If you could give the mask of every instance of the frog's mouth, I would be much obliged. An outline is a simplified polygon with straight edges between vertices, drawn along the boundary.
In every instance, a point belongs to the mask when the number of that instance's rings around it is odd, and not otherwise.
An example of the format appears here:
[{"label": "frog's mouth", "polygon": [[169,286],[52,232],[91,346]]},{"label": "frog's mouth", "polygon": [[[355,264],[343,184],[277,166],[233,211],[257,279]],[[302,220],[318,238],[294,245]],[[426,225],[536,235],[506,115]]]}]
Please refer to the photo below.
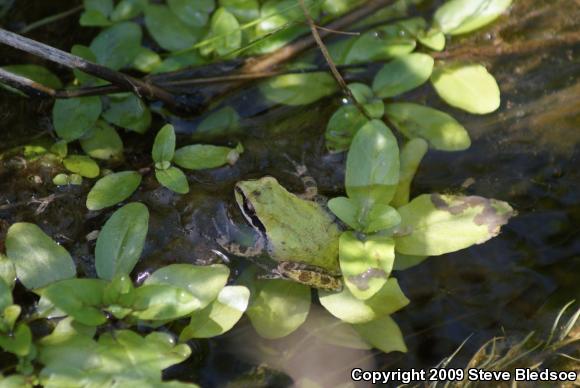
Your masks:
[{"label": "frog's mouth", "polygon": [[235,194],[241,199],[237,202],[242,204],[241,209],[243,214],[249,223],[250,223],[257,229],[264,234],[266,233],[265,227],[259,219],[256,214],[254,207],[248,199],[244,192],[241,188],[236,186],[235,189]]}]

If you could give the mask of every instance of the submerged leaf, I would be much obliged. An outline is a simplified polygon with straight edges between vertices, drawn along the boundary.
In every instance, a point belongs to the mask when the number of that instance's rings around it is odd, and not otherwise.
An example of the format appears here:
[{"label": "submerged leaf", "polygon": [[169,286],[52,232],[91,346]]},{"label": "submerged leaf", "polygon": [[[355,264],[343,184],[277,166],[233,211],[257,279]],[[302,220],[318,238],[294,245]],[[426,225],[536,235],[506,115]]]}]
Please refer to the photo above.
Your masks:
[{"label": "submerged leaf", "polygon": [[139,25],[132,22],[121,22],[101,31],[93,40],[90,45],[90,49],[96,55],[97,63],[110,68],[114,70],[118,70],[130,64],[140,51],[142,33]]},{"label": "submerged leaf", "polygon": [[304,285],[284,280],[268,280],[264,281],[256,281],[256,291],[252,293],[252,298],[247,313],[253,326],[260,336],[270,339],[283,337],[288,335],[293,332],[304,323],[309,312],[311,303],[310,288]]},{"label": "submerged leaf", "polygon": [[165,5],[149,4],[145,11],[145,24],[150,34],[159,45],[166,50],[171,51],[181,50],[189,48],[197,42],[201,33],[201,29],[195,29],[187,25]]},{"label": "submerged leaf", "polygon": [[93,127],[101,113],[102,107],[100,96],[89,96],[87,97],[81,97],[66,99],[60,99],[56,100],[53,108],[52,115],[53,124],[56,132],[59,137],[67,141],[72,141],[81,137],[89,130]]},{"label": "submerged leaf", "polygon": [[80,139],[81,146],[84,152],[91,157],[96,159],[107,160],[113,158],[121,158],[123,151],[123,144],[119,135],[115,129],[100,119],[96,124],[92,131],[89,132],[88,135]]},{"label": "submerged leaf", "polygon": [[129,94],[111,96],[109,107],[103,114],[103,118],[109,122],[123,128],[140,133],[145,133],[149,127],[151,122],[151,113],[146,103],[132,93],[127,93]]},{"label": "submerged leaf", "polygon": [[303,105],[311,103],[335,92],[337,87],[336,82],[330,74],[324,73],[307,73],[303,74],[289,74],[275,77],[260,84],[260,90],[268,100],[272,101],[279,104],[290,105]]},{"label": "submerged leaf", "polygon": [[404,341],[402,333],[399,327],[391,317],[387,315],[372,321],[360,324],[353,325],[354,328],[361,336],[365,340],[374,347],[386,353],[397,351],[405,353],[408,351]]},{"label": "submerged leaf", "polygon": [[183,147],[177,150],[176,150],[173,162],[183,168],[195,170],[205,169],[219,167],[237,160],[237,156],[242,152],[238,147],[233,148],[209,145],[196,144]]},{"label": "submerged leaf", "polygon": [[399,286],[398,282],[395,278],[391,277],[386,282],[373,296],[365,300],[361,300],[355,297],[346,286],[342,291],[333,293],[324,291],[319,291],[319,298],[322,305],[334,316],[348,323],[363,323],[372,321],[382,316],[387,315],[399,310],[408,304],[409,300],[403,293]]}]

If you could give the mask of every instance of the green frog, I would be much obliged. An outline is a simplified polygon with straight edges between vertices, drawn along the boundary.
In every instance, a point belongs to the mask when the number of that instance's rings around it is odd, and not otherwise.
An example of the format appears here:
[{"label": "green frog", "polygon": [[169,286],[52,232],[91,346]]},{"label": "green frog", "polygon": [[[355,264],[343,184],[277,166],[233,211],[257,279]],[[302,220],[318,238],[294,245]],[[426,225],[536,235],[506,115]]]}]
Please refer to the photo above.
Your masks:
[{"label": "green frog", "polygon": [[[328,290],[342,290],[338,257],[338,242],[341,231],[334,219],[320,203],[290,193],[271,176],[266,176],[260,179],[237,182],[235,189],[236,201],[245,218],[257,232],[257,238],[253,246],[243,250],[238,247],[229,245],[226,249],[234,254],[250,258],[266,254],[276,266],[266,278],[280,278],[287,279],[316,288]],[[310,177],[302,177],[307,189],[308,198],[316,195],[316,185]]]}]

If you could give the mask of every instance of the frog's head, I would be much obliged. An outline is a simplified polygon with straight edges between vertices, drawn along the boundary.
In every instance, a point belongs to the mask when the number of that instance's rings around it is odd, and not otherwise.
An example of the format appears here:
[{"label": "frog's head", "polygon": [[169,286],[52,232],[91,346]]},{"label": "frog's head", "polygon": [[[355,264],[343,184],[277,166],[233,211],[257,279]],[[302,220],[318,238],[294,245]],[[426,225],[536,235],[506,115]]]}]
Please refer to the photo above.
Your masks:
[{"label": "frog's head", "polygon": [[250,180],[238,182],[235,186],[235,196],[237,204],[245,217],[255,228],[265,232],[265,228],[262,221],[266,212],[271,211],[275,203],[280,190],[286,191],[278,182],[275,178],[268,176],[255,180]]}]

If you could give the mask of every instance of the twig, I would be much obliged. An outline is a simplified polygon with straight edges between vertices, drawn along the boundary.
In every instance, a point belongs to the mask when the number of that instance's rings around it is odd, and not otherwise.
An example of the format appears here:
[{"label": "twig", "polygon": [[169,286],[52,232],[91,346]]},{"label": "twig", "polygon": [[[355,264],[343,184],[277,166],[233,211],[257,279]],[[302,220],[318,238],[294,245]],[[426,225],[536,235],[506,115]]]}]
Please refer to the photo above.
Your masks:
[{"label": "twig", "polygon": [[84,9],[84,5],[80,5],[73,8],[62,12],[57,14],[52,15],[34,22],[20,29],[19,32],[21,34],[25,34],[31,31],[44,25],[52,23],[65,18],[78,12]]},{"label": "twig", "polygon": [[372,119],[364,107],[357,101],[341,75],[333,61],[331,56],[322,40],[314,22],[303,0],[298,0],[311,31],[312,35],[322,54],[333,76],[342,90],[362,114],[369,120]]},{"label": "twig", "polygon": [[[10,46],[73,69],[77,69],[89,74],[108,81],[117,85],[124,90],[131,91],[140,96],[159,100],[173,107],[183,110],[187,110],[191,111],[192,107],[187,105],[168,92],[156,86],[100,65],[87,61],[82,58],[75,56],[63,51],[8,31],[0,28],[0,43],[4,43]],[[12,77],[13,81],[17,79]]]},{"label": "twig", "polygon": [[430,54],[436,59],[459,59],[481,57],[487,57],[511,55],[537,54],[541,50],[564,45],[577,44],[580,40],[580,32],[573,32],[569,33],[562,33],[549,39],[536,39],[518,42],[510,44],[503,44],[495,46],[488,46],[464,47],[447,51]]},{"label": "twig", "polygon": [[54,97],[57,92],[53,89],[33,81],[27,78],[17,75],[0,68],[0,82],[1,82],[13,87],[30,96],[45,97]]}]

